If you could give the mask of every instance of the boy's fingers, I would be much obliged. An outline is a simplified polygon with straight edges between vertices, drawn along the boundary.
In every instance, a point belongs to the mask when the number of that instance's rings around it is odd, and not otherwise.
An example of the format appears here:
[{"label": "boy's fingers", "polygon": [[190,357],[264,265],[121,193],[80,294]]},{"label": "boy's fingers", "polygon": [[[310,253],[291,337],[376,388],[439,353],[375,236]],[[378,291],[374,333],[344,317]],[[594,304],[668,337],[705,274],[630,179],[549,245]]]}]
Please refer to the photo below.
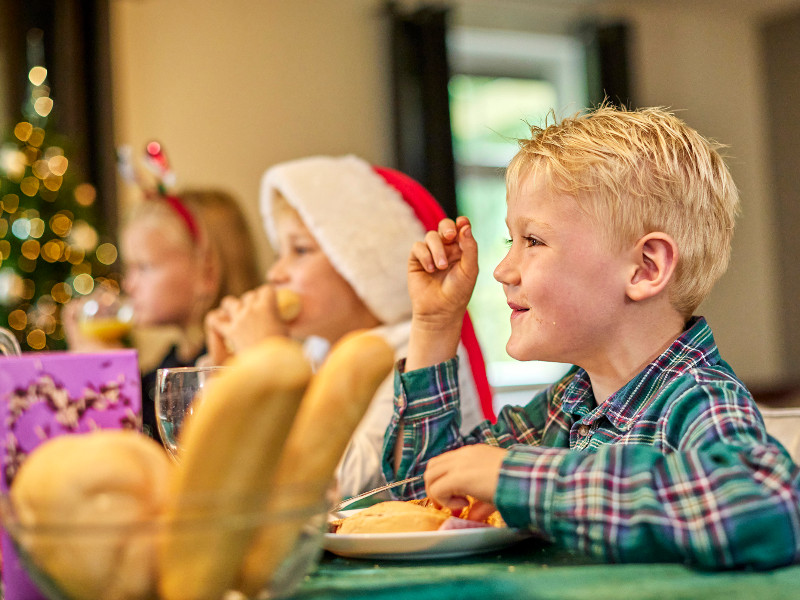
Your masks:
[{"label": "boy's fingers", "polygon": [[429,249],[425,242],[415,242],[411,251],[411,264],[415,261],[427,272],[431,273],[435,271],[435,265]]},{"label": "boy's fingers", "polygon": [[461,261],[462,267],[471,278],[476,278],[478,273],[478,249],[477,244],[472,234],[471,226],[468,224],[459,231],[459,246],[462,252]]},{"label": "boy's fingers", "polygon": [[456,223],[451,219],[447,218],[441,220],[438,225],[437,231],[439,236],[447,241],[452,241],[456,238],[457,232],[457,227]]},{"label": "boy's fingers", "polygon": [[480,501],[476,501],[470,509],[468,519],[470,520],[482,522],[486,520],[496,509],[494,505]]},{"label": "boy's fingers", "polygon": [[429,251],[434,264],[440,269],[445,269],[448,265],[448,258],[443,239],[438,232],[430,231],[426,233],[425,242]]},{"label": "boy's fingers", "polygon": [[470,226],[471,224],[469,218],[465,216],[459,216],[456,220],[455,225],[457,229],[461,229],[465,226]]}]

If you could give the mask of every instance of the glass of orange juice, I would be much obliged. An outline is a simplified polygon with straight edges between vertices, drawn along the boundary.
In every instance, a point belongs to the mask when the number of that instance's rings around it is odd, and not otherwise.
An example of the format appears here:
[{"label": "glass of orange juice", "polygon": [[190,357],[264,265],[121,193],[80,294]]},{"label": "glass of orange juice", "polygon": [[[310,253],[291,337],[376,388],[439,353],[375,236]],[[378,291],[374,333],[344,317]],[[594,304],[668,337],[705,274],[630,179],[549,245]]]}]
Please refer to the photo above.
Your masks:
[{"label": "glass of orange juice", "polygon": [[109,345],[123,344],[130,334],[133,326],[133,310],[132,303],[118,291],[113,289],[100,289],[85,300],[82,305],[78,323],[80,331],[84,336],[92,338]]}]

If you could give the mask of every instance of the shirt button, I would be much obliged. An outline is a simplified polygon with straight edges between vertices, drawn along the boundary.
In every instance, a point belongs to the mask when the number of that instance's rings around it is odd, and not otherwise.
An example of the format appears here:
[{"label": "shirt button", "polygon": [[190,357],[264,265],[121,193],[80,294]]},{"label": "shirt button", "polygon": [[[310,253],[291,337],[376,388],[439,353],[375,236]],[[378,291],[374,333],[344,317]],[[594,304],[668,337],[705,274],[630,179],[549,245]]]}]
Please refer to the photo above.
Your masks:
[{"label": "shirt button", "polygon": [[580,437],[584,437],[588,435],[590,431],[590,426],[589,426],[585,424],[581,424],[578,429],[578,434]]}]

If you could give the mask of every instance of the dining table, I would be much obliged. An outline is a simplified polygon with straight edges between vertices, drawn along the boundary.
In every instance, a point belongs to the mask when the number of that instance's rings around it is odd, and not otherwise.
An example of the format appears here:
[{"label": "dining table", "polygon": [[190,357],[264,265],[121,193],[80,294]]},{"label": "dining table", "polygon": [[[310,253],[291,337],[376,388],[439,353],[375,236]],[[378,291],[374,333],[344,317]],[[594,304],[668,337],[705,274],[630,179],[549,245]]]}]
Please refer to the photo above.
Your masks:
[{"label": "dining table", "polygon": [[748,570],[706,570],[682,564],[613,564],[603,563],[535,538],[528,538],[498,550],[458,558],[384,559],[343,557],[324,551],[316,569],[307,576],[291,598],[298,599],[329,600],[351,599],[380,600],[463,600],[474,599],[609,600],[800,600],[800,565],[764,571]]}]

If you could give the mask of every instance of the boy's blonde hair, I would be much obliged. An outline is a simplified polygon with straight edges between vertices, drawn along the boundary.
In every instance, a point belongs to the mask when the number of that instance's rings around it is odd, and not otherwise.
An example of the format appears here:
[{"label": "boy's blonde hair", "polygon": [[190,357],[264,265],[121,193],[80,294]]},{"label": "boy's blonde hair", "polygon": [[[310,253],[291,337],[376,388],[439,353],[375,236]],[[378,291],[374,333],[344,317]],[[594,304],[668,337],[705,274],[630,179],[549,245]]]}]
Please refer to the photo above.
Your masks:
[{"label": "boy's blonde hair", "polygon": [[688,319],[728,266],[735,220],[739,207],[738,192],[727,167],[717,150],[722,146],[708,140],[672,114],[661,108],[629,110],[604,104],[593,111],[541,127],[533,126],[531,139],[519,140],[520,149],[509,165],[506,175],[508,193],[514,191],[523,179],[532,174],[541,175],[552,191],[572,196],[582,209],[598,221],[610,246],[618,251],[650,232],[661,231],[675,239],[679,252],[679,259],[669,290],[671,304]]}]

